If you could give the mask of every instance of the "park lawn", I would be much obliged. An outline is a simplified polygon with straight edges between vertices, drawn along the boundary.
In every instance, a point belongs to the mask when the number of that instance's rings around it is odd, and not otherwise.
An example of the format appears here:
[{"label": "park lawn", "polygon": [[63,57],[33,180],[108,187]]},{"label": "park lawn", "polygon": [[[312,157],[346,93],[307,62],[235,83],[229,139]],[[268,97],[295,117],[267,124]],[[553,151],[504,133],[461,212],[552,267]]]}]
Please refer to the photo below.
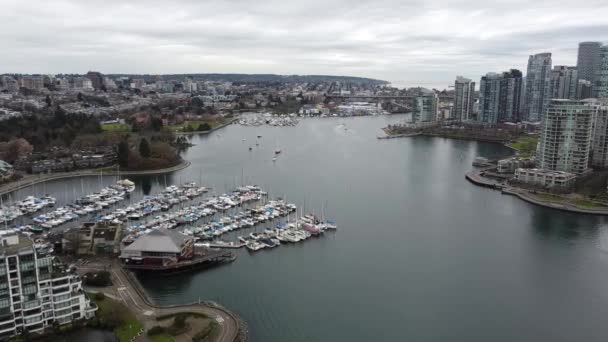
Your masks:
[{"label": "park lawn", "polygon": [[522,154],[525,153],[528,155],[532,152],[536,150],[537,145],[539,138],[534,136],[523,136],[519,138],[514,142],[510,143],[509,146],[520,151]]},{"label": "park lawn", "polygon": [[177,132],[197,131],[200,124],[206,123],[210,125],[212,129],[218,126],[222,123],[221,120],[211,119],[213,120],[190,120],[186,121],[182,124],[176,125],[170,125],[168,126],[170,130]]},{"label": "park lawn", "polygon": [[131,129],[129,125],[120,123],[114,123],[110,124],[105,124],[101,125],[102,130],[105,131],[124,132],[129,132]]},{"label": "park lawn", "polygon": [[159,334],[147,337],[153,342],[173,342],[174,340],[169,334],[163,333],[164,334]]},{"label": "park lawn", "polygon": [[593,208],[605,207],[604,205],[590,201],[581,199],[571,199],[555,195],[549,194],[535,194],[535,196],[541,199],[546,201],[562,203],[571,204],[582,207]]},{"label": "park lawn", "polygon": [[113,330],[120,342],[127,342],[137,335],[143,327],[132,312],[124,304],[107,297],[101,300],[96,299],[94,294],[89,297],[98,307],[97,316],[101,319],[107,321],[118,321],[121,323]]}]

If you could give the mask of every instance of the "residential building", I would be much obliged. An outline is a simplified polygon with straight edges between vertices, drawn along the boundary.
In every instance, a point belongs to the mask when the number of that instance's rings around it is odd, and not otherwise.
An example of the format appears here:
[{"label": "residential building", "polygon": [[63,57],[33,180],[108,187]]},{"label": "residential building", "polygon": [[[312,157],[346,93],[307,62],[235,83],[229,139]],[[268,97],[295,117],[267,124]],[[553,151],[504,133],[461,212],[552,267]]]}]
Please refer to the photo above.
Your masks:
[{"label": "residential building", "polygon": [[9,230],[0,232],[1,245],[0,250],[0,338],[5,338],[17,335],[25,331],[29,333],[40,333],[57,323],[61,325],[80,319],[85,319],[94,317],[97,308],[86,296],[83,290],[81,280],[78,275],[68,272],[62,265],[55,263],[53,256],[40,254],[36,250],[33,243],[28,237]]},{"label": "residential building", "polygon": [[2,76],[0,79],[3,88],[7,90],[10,93],[18,92],[19,90],[19,82],[12,77],[10,76]]},{"label": "residential building", "polygon": [[576,175],[571,173],[560,171],[553,171],[541,169],[531,169],[519,168],[515,170],[514,180],[526,184],[550,188],[566,188],[572,186],[576,179]]},{"label": "residential building", "polygon": [[526,121],[542,121],[543,115],[550,98],[550,81],[552,60],[551,53],[539,53],[541,54],[531,55],[528,62],[526,78],[525,103],[524,107],[525,117]]},{"label": "residential building", "polygon": [[412,122],[415,123],[428,122],[432,122],[436,121],[437,113],[437,107],[438,99],[436,94],[432,91],[426,89],[422,89],[419,95],[413,99],[413,105]]},{"label": "residential building", "polygon": [[592,127],[597,107],[588,100],[576,100],[552,99],[548,106],[541,125],[542,129],[537,157],[538,161],[537,167],[545,170],[562,171],[578,174],[582,174],[587,172],[593,132]]},{"label": "residential building", "polygon": [[591,98],[593,95],[592,90],[593,90],[591,81],[580,79],[579,78],[577,85],[577,87],[576,98],[581,100],[584,99]]},{"label": "residential building", "polygon": [[599,42],[579,42],[577,63],[578,79],[583,80],[589,81],[593,85],[595,84],[599,66],[600,62],[600,49],[603,45]]},{"label": "residential building", "polygon": [[599,62],[598,69],[596,75],[595,83],[593,83],[594,90],[593,92],[595,97],[600,98],[608,98],[608,45],[600,47]]},{"label": "residential building", "polygon": [[24,76],[20,79],[21,83],[21,86],[28,89],[38,90],[44,88],[44,84],[43,77],[41,76]]},{"label": "residential building", "polygon": [[62,250],[65,252],[72,252],[78,255],[90,254],[94,255],[103,254],[118,254],[120,251],[120,243],[124,224],[108,221],[101,221],[99,222],[86,222],[79,228],[72,229],[64,233],[62,241]]},{"label": "residential building", "polygon": [[508,173],[513,174],[517,168],[529,168],[534,166],[534,161],[530,158],[511,157],[506,159],[499,160],[497,164],[497,173]]},{"label": "residential building", "polygon": [[135,89],[143,89],[146,84],[145,80],[143,79],[133,79],[130,85],[130,88]]},{"label": "residential building", "polygon": [[0,160],[0,183],[10,179],[13,177],[14,173],[14,169],[12,165],[2,160]]},{"label": "residential building", "polygon": [[86,74],[86,77],[90,79],[92,84],[93,88],[97,90],[101,89],[103,85],[103,76],[100,72],[90,71]]},{"label": "residential building", "polygon": [[596,101],[597,109],[594,124],[594,134],[592,144],[592,161],[591,163],[594,168],[604,169],[608,168],[608,101],[602,101],[604,102]]},{"label": "residential building", "polygon": [[495,124],[499,122],[518,121],[520,117],[520,108],[523,80],[521,71],[512,68],[511,70],[500,74],[496,73],[489,73],[482,77],[480,83],[480,97],[479,112],[477,116],[477,120],[482,123]]},{"label": "residential building", "polygon": [[93,90],[94,88],[92,81],[89,78],[85,77],[76,77],[74,78],[73,79],[73,87],[74,89]]},{"label": "residential building", "polygon": [[551,94],[550,99],[576,99],[577,85],[578,80],[577,71],[576,67],[566,66],[554,66],[551,72],[551,78],[550,82]]},{"label": "residential building", "polygon": [[472,119],[474,99],[475,89],[475,83],[468,79],[458,75],[455,82],[454,101],[454,106],[452,112],[452,118],[459,121],[467,121]]}]

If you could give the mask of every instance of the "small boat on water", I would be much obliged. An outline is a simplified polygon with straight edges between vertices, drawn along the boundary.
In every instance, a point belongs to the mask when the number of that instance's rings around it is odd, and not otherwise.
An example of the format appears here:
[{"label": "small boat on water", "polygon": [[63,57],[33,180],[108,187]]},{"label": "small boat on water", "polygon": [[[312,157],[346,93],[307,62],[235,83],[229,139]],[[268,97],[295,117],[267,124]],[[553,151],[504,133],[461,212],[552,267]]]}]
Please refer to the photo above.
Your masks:
[{"label": "small boat on water", "polygon": [[276,154],[280,154],[282,152],[281,149],[275,149],[274,152]]},{"label": "small boat on water", "polygon": [[246,248],[251,251],[257,251],[266,247],[265,245],[259,242],[255,241],[251,241],[246,244]]}]

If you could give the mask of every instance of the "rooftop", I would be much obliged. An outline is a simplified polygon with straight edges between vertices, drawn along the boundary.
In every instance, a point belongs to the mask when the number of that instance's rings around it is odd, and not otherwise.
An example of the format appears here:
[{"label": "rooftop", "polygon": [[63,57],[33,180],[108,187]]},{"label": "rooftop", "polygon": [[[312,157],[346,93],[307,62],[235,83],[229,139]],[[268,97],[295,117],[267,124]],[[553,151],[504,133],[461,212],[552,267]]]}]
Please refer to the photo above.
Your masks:
[{"label": "rooftop", "polygon": [[13,255],[23,251],[33,251],[33,243],[27,236],[17,233],[13,231],[9,230],[9,231],[0,231],[0,237],[2,244],[0,247],[0,254],[5,255]]},{"label": "rooftop", "polygon": [[131,244],[124,248],[125,251],[135,251],[158,252],[164,252],[177,253],[181,252],[183,244],[190,238],[177,232],[162,228],[158,229],[154,230],[147,234],[140,237]]}]

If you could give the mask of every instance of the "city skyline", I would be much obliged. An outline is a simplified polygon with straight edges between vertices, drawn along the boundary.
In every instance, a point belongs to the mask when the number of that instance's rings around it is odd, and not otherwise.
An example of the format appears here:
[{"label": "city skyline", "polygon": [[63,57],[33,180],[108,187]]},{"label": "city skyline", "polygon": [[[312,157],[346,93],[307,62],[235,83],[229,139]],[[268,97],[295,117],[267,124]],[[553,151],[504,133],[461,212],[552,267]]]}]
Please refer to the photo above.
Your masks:
[{"label": "city skyline", "polygon": [[[140,73],[161,74],[184,73],[253,73],[350,75],[386,80],[399,87],[424,86],[430,88],[448,88],[457,74],[475,80],[491,70],[525,69],[527,55],[551,51],[554,65],[576,65],[578,42],[602,40],[606,27],[601,20],[608,7],[600,1],[585,2],[576,8],[560,9],[553,1],[551,11],[547,11],[548,2],[482,4],[475,1],[453,3],[436,3],[400,2],[388,0],[373,4],[339,1],[284,5],[272,2],[257,3],[255,8],[244,8],[241,2],[199,4],[190,0],[177,3],[122,1],[88,2],[64,1],[52,6],[32,1],[8,1],[0,15],[5,49],[15,52],[2,57],[3,73],[85,73],[90,70],[98,70],[104,73]],[[408,20],[403,20],[402,13],[408,13]],[[512,26],[514,20],[521,24]]]}]

